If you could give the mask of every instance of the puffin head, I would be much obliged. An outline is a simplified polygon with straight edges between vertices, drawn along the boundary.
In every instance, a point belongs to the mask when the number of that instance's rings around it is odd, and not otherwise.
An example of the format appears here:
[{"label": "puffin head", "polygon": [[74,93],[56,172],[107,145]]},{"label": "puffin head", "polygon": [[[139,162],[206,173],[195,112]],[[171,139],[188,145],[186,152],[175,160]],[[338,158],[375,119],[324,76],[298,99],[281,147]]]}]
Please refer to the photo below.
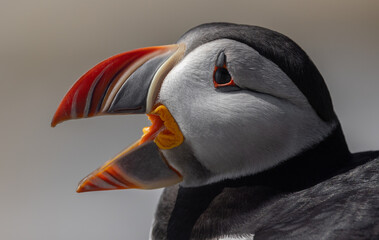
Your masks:
[{"label": "puffin head", "polygon": [[226,23],[212,23],[198,26],[190,30],[181,37],[176,44],[138,49],[114,56],[100,63],[86,73],[76,82],[63,99],[52,121],[52,127],[65,120],[111,114],[146,113],[152,122],[151,126],[144,129],[144,135],[134,144],[126,149],[82,180],[78,187],[78,192],[130,188],[148,189],[164,187],[179,183],[185,187],[201,186],[227,179],[233,179],[255,174],[276,166],[318,144],[330,134],[339,124],[333,108],[330,96],[321,74],[303,50],[289,38],[281,34],[261,27]]}]

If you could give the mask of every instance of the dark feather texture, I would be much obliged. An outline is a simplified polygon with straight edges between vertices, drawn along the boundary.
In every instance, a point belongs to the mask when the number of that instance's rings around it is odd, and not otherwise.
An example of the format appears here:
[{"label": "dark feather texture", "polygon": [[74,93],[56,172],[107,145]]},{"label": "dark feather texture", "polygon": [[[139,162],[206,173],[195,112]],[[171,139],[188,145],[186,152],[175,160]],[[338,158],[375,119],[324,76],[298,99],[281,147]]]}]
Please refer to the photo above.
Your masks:
[{"label": "dark feather texture", "polygon": [[228,234],[242,235],[251,233],[255,235],[255,239],[374,239],[379,236],[379,158],[379,152],[364,152],[351,155],[348,151],[340,128],[337,128],[331,135],[320,144],[272,169],[255,175],[195,188],[184,188],[176,186],[165,189],[158,207],[153,232],[154,239],[210,239]]}]

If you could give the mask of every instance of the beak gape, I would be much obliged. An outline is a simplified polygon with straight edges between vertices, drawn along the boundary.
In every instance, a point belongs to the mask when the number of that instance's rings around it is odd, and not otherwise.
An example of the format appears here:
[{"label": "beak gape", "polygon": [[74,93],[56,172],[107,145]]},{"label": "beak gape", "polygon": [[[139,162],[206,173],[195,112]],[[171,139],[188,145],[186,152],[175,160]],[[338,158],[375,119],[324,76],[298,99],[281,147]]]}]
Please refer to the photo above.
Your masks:
[{"label": "beak gape", "polygon": [[166,75],[184,55],[185,47],[183,43],[171,45],[143,48],[119,54],[103,61],[84,74],[73,86],[64,97],[57,110],[51,123],[52,127],[66,120],[113,114],[147,113],[153,125],[144,129],[144,135],[135,143],[110,160],[103,166],[96,170],[81,181],[77,190],[78,192],[132,188],[149,189],[164,187],[178,183],[182,180],[181,174],[170,166],[159,149],[168,149],[178,146],[183,142],[184,138],[175,120],[164,105],[155,103],[161,85]]}]

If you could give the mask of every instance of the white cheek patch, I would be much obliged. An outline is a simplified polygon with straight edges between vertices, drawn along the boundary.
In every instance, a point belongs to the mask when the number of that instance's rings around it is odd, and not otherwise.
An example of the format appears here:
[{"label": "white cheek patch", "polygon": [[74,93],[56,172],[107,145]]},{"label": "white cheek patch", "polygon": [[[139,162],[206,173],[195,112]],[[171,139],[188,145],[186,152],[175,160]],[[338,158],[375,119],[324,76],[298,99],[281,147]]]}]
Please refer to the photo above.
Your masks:
[{"label": "white cheek patch", "polygon": [[[187,55],[167,76],[162,85],[158,101],[167,107],[177,122],[185,138],[185,143],[189,145],[198,161],[213,174],[207,181],[197,182],[202,185],[228,178],[234,178],[260,172],[292,157],[324,139],[335,127],[335,123],[327,123],[321,120],[300,91],[288,77],[274,64],[261,56],[254,50],[244,44],[231,40],[222,39],[202,45]],[[236,84],[243,88],[239,91],[227,92],[219,91],[213,87],[212,79],[216,58],[221,50],[226,52],[228,68]],[[196,179],[187,180],[192,176],[185,176],[183,184],[196,182]]]}]

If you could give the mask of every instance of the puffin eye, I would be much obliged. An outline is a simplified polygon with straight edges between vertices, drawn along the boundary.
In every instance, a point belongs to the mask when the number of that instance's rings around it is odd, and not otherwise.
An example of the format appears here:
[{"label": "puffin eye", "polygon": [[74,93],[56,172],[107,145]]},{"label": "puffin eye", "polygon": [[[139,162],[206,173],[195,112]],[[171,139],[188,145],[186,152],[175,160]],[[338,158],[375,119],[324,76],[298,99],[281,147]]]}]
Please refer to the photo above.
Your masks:
[{"label": "puffin eye", "polygon": [[226,57],[223,51],[218,56],[215,67],[213,77],[213,81],[215,88],[227,86],[234,86],[235,84],[227,68],[226,63]]},{"label": "puffin eye", "polygon": [[216,67],[214,75],[214,81],[218,84],[225,84],[231,81],[231,77],[227,69],[223,67]]}]

